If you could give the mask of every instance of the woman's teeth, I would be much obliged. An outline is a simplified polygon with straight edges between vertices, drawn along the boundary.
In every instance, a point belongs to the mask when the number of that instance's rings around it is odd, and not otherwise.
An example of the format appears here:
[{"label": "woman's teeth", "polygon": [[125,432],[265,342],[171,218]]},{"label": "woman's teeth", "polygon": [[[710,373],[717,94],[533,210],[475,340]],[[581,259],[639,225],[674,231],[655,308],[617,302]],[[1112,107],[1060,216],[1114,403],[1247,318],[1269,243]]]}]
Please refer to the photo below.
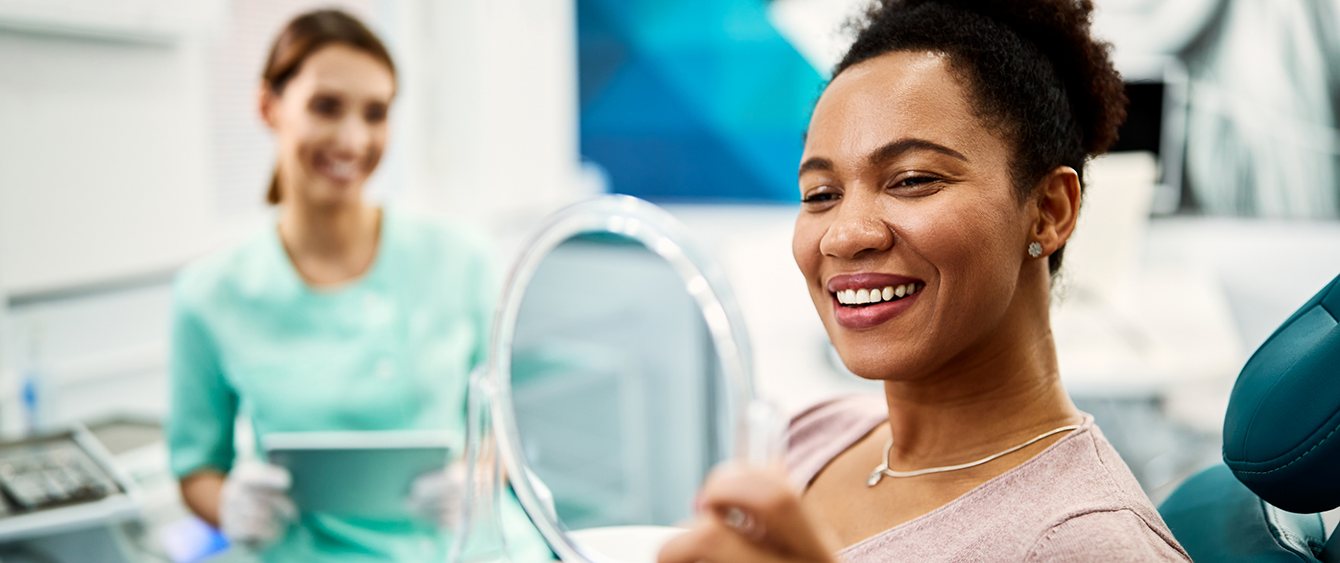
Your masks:
[{"label": "woman's teeth", "polygon": [[896,300],[911,295],[924,288],[924,284],[916,282],[902,285],[879,288],[848,290],[839,291],[834,294],[841,305],[863,305]]},{"label": "woman's teeth", "polygon": [[325,167],[327,174],[333,177],[344,180],[352,178],[355,174],[357,170],[357,164],[351,161],[329,161]]}]

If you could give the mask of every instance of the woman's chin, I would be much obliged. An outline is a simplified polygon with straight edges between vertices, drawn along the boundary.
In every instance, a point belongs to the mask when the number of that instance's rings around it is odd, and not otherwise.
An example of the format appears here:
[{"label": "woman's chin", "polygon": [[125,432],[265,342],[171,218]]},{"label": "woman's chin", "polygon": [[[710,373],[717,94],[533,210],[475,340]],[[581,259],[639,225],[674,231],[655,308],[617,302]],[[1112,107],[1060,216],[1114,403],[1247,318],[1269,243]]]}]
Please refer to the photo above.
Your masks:
[{"label": "woman's chin", "polygon": [[314,207],[325,208],[339,208],[362,203],[363,193],[363,181],[356,182],[352,181],[338,184],[322,180],[319,185],[311,187],[313,188],[305,199]]},{"label": "woman's chin", "polygon": [[915,339],[891,337],[887,335],[879,336],[866,333],[857,335],[847,334],[831,339],[838,357],[851,373],[863,379],[875,381],[906,381],[918,378],[920,374],[932,373],[934,369],[930,367],[936,360],[924,355],[924,342],[919,342]]}]

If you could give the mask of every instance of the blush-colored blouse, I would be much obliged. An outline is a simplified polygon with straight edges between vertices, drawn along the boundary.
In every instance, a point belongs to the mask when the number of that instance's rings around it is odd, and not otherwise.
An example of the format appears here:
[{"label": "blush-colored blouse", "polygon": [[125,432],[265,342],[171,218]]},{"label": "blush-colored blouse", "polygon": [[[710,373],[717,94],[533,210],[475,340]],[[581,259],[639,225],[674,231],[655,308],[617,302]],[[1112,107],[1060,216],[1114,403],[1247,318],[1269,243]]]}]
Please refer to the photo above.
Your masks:
[{"label": "blush-colored blouse", "polygon": [[[1020,465],[984,483],[939,508],[839,551],[839,558],[849,563],[1003,561],[1174,561],[1190,561],[1128,469],[1089,415],[1081,426]],[[804,491],[824,467],[887,419],[887,405],[881,396],[850,396],[818,404],[791,419],[787,462],[794,485]]]}]

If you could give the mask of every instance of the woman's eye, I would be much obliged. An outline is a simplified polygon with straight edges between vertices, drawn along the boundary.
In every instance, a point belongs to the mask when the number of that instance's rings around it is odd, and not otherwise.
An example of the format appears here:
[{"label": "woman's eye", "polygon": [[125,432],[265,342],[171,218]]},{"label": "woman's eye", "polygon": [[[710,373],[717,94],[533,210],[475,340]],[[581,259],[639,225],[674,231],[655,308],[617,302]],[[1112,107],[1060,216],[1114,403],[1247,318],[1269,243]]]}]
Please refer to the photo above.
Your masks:
[{"label": "woman's eye", "polygon": [[938,178],[930,176],[910,176],[912,177],[905,178],[899,181],[895,186],[898,187],[914,187],[938,181]]},{"label": "woman's eye", "polygon": [[908,195],[929,195],[921,193],[943,182],[941,178],[935,176],[923,175],[915,175],[900,179],[889,188],[905,192],[912,192]]},{"label": "woman's eye", "polygon": [[829,192],[823,192],[809,195],[802,199],[802,203],[826,203],[835,201],[840,198],[840,194]]},{"label": "woman's eye", "polygon": [[379,123],[385,121],[387,116],[388,110],[387,106],[383,104],[378,103],[368,105],[364,113],[365,120],[371,123]]},{"label": "woman's eye", "polygon": [[341,104],[339,100],[335,98],[326,96],[318,96],[311,101],[310,108],[314,113],[327,117],[337,117],[341,112]]}]

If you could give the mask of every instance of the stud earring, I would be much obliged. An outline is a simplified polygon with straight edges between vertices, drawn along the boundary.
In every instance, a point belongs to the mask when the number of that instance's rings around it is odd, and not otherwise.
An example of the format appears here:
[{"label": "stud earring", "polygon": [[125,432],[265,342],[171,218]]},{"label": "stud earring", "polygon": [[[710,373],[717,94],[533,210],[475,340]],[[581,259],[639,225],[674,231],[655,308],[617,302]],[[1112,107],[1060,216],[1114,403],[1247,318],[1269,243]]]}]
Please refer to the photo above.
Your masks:
[{"label": "stud earring", "polygon": [[1028,253],[1031,257],[1035,258],[1039,257],[1042,253],[1042,247],[1039,243],[1035,241],[1030,243],[1027,248]]}]

